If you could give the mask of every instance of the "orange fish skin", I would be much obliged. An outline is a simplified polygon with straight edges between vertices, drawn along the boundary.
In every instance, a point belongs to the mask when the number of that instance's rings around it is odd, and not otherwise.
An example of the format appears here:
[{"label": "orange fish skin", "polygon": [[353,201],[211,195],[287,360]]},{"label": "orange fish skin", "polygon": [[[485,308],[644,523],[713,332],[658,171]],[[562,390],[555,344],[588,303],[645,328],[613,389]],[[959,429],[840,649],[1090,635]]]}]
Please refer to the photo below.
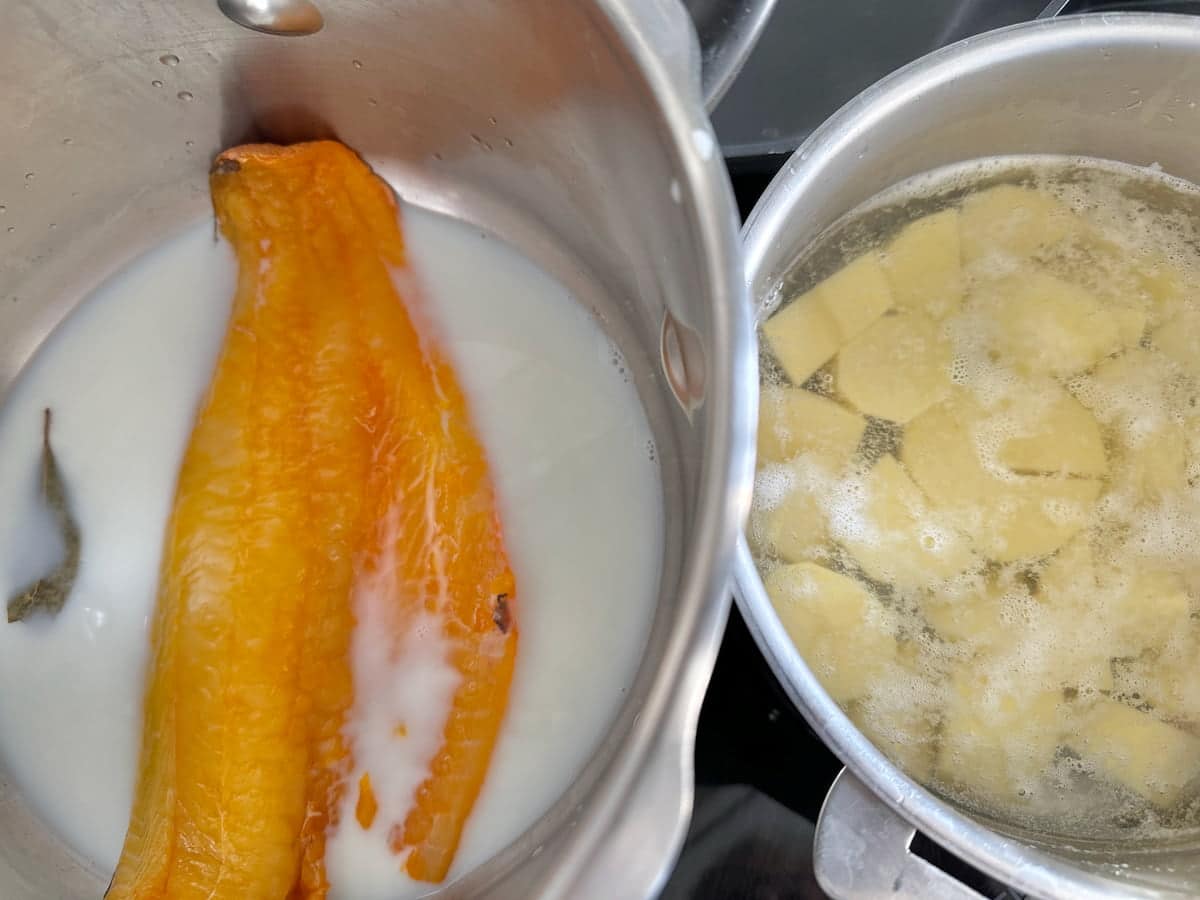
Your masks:
[{"label": "orange fish skin", "polygon": [[[391,823],[392,844],[412,878],[442,881],[483,781],[504,714],[516,655],[515,582],[506,556],[487,465],[454,373],[430,336],[417,332],[391,278],[404,261],[403,241],[391,192],[350,150],[330,141],[286,147],[253,144],[221,154],[211,184],[219,225],[238,255],[239,280],[226,341],[182,467],[163,561],[137,789],[126,844],[107,898],[324,898],[329,888],[323,857],[327,835],[335,828],[354,758],[343,728],[355,697],[350,654],[355,587],[386,559],[395,591],[387,597],[398,644],[407,623],[418,610],[439,616],[454,667],[462,674],[438,753],[403,822]],[[403,528],[388,529],[400,509]]]},{"label": "orange fish skin", "polygon": [[[392,823],[391,842],[411,878],[434,882],[443,881],[456,852],[462,829],[481,789],[506,709],[518,644],[515,579],[505,551],[496,501],[483,448],[474,433],[466,400],[450,364],[429,336],[419,333],[396,293],[391,266],[402,260],[402,243],[390,190],[353,156],[342,173],[346,194],[354,200],[329,210],[348,232],[361,228],[376,235],[378,254],[358,253],[347,261],[347,274],[366,300],[361,306],[375,350],[370,368],[378,393],[375,461],[367,492],[377,503],[369,519],[377,525],[366,545],[363,577],[391,584],[391,618],[399,636],[417,612],[439,616],[452,664],[464,678],[455,694],[440,748],[404,822]],[[378,579],[380,565],[394,566],[390,579]],[[388,525],[399,517],[398,533]]]}]

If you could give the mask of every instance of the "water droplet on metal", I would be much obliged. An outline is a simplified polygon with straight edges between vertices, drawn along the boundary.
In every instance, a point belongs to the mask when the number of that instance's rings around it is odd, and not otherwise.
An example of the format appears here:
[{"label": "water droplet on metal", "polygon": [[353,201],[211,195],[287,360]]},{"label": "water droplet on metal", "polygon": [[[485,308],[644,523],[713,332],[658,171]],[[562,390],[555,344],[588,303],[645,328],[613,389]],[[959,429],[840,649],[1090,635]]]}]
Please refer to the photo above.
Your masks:
[{"label": "water droplet on metal", "polygon": [[368,98],[368,105],[374,107],[378,105],[378,101],[374,98]]},{"label": "water droplet on metal", "polygon": [[16,230],[15,226],[8,226],[7,230],[6,228],[7,233],[12,233]]},{"label": "water droplet on metal", "polygon": [[35,173],[31,171],[26,173],[25,173],[24,177],[26,181],[32,181],[35,177]]},{"label": "water droplet on metal", "polygon": [[282,36],[300,36],[314,34],[323,28],[323,18],[317,6],[310,0],[218,0],[218,6],[227,17],[238,24],[255,31]]},{"label": "water droplet on metal", "polygon": [[187,148],[193,147],[195,142],[192,140],[186,140],[185,143],[185,147],[189,147]]},{"label": "water droplet on metal", "polygon": [[357,59],[352,60],[352,64],[355,69],[363,69],[363,63]]},{"label": "water droplet on metal", "polygon": [[188,91],[184,90],[177,93],[177,98],[180,100],[186,102],[193,100],[193,94]]},{"label": "water droplet on metal", "polygon": [[160,56],[159,60],[161,64],[171,67],[177,66],[180,62],[179,57],[171,53],[168,53]]},{"label": "water droplet on metal", "polygon": [[158,88],[163,88],[163,81],[156,79],[151,82],[153,87]]},{"label": "water droplet on metal", "polygon": [[696,332],[676,319],[671,313],[667,312],[664,317],[660,342],[662,368],[669,385],[679,403],[688,414],[699,408],[705,398],[707,365],[702,342]]}]

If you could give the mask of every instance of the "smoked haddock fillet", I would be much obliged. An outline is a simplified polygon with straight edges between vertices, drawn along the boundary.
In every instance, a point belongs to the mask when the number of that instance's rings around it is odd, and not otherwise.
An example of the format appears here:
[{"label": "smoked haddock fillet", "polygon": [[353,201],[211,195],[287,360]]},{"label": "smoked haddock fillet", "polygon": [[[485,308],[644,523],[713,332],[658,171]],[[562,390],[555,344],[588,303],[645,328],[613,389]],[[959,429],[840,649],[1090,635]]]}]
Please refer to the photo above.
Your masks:
[{"label": "smoked haddock fillet", "polygon": [[[218,223],[238,255],[239,280],[224,346],[184,458],[167,535],[155,618],[138,782],[125,845],[107,897],[294,900],[326,896],[325,841],[333,827],[369,827],[385,802],[370,771],[354,784],[355,753],[345,725],[369,684],[356,683],[351,650],[358,622],[388,625],[378,639],[396,667],[389,677],[404,679],[401,648],[414,631],[430,627],[459,677],[436,755],[414,797],[393,798],[390,808],[409,810],[399,821],[382,822],[398,861],[413,879],[437,882],[445,877],[482,784],[505,711],[517,647],[514,578],[507,559],[487,463],[454,372],[427,330],[417,327],[394,284],[393,273],[404,265],[403,241],[392,193],[354,153],[333,141],[288,146],[250,145],[224,152],[213,167],[211,187]],[[365,789],[348,821],[339,822],[346,802]],[[404,723],[397,722],[395,740],[405,740]]]}]

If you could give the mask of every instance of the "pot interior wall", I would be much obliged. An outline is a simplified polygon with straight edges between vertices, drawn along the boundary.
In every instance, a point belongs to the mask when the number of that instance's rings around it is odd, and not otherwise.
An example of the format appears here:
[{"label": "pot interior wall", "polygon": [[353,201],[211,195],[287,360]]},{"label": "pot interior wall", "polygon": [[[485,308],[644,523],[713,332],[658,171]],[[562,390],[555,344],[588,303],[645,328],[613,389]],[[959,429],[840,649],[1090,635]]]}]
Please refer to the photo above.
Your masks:
[{"label": "pot interior wall", "polygon": [[[661,355],[664,322],[671,322],[691,376],[711,357],[708,286],[687,171],[635,60],[605,13],[592,3],[548,4],[525,0],[492,0],[462,5],[449,15],[441,3],[324,2],[325,30],[304,38],[255,34],[229,22],[213,3],[147,4],[134,0],[13,0],[0,8],[0,53],[8,72],[0,91],[0,205],[0,401],[20,369],[57,323],[104,278],[167,235],[209,215],[207,164],[221,147],[249,140],[293,141],[333,135],[355,148],[399,185],[405,198],[494,231],[557,276],[587,304],[624,354],[654,430],[664,481],[667,532],[657,615],[641,671],[611,735],[573,789],[536,827],[467,883],[525,896],[554,858],[553,847],[568,840],[598,780],[635,721],[678,610],[677,595],[697,512],[706,411],[686,412],[671,394]],[[8,899],[98,897],[108,877],[69,853],[32,815],[0,763],[0,894]]]}]

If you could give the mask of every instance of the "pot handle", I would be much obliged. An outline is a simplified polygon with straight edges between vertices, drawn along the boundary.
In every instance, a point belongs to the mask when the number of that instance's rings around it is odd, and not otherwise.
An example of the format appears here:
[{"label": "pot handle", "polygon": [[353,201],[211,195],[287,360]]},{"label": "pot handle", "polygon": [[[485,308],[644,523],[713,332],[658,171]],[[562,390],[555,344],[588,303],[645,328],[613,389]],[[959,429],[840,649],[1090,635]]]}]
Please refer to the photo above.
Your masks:
[{"label": "pot handle", "polygon": [[825,800],[817,822],[814,844],[814,865],[816,877],[822,889],[836,900],[865,900],[869,898],[890,897],[905,900],[985,900],[981,895],[909,850],[909,846],[916,832],[914,827],[894,812],[847,769],[843,769],[834,782]]},{"label": "pot handle", "polygon": [[706,107],[711,113],[741,70],[762,33],[776,4],[776,0],[689,0],[688,5],[698,37],[701,50],[701,88]]},{"label": "pot handle", "polygon": [[609,4],[612,15],[628,20],[649,50],[670,66],[675,82],[692,97],[698,85],[706,110],[712,111],[743,66],[774,9],[776,0],[615,0]]}]

